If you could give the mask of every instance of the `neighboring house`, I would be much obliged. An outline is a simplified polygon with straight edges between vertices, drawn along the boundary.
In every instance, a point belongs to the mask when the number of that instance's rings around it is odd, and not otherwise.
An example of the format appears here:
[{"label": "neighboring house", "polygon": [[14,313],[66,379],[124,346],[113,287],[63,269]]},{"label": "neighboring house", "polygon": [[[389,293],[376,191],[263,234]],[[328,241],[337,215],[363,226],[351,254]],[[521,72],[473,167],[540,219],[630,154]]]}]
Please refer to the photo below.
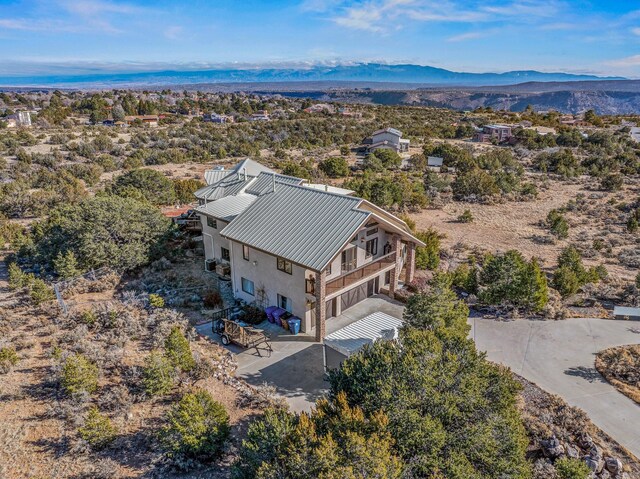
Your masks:
[{"label": "neighboring house", "polygon": [[501,143],[509,141],[512,137],[512,127],[505,125],[486,125],[476,132],[473,138],[473,141],[485,143],[490,143],[494,142]]},{"label": "neighboring house", "polygon": [[205,122],[209,122],[222,124],[227,123],[231,123],[235,122],[233,116],[217,114],[218,113],[210,113],[212,114],[207,114],[203,115],[203,119]]},{"label": "neighboring house", "polygon": [[440,157],[428,156],[427,161],[427,166],[430,168],[442,168],[444,159]]},{"label": "neighboring house", "polygon": [[409,151],[410,139],[402,139],[402,134],[399,130],[392,128],[385,128],[374,132],[370,137],[365,138],[362,142],[361,148],[364,152],[369,153],[378,149],[390,149],[400,153]]},{"label": "neighboring house", "polygon": [[4,120],[7,124],[7,128],[24,127],[29,127],[32,125],[31,116],[29,111],[18,111],[13,114],[7,116]]},{"label": "neighboring house", "polygon": [[325,337],[325,322],[357,303],[383,290],[393,297],[402,276],[406,283],[413,280],[415,269],[415,248],[422,245],[403,221],[363,199],[307,186],[302,179],[261,171],[255,176],[250,173],[258,164],[250,160],[245,160],[219,181],[195,192],[200,204],[196,211],[201,215],[206,267],[230,279],[235,297],[264,307],[275,305],[285,309],[301,319],[302,331],[314,335],[319,342]]},{"label": "neighboring house", "polygon": [[267,110],[260,110],[255,113],[249,116],[248,120],[251,121],[268,121],[270,120],[270,116]]},{"label": "neighboring house", "polygon": [[633,141],[640,142],[640,127],[631,127],[630,130],[630,135]]},{"label": "neighboring house", "polygon": [[137,121],[139,121],[147,125],[154,127],[158,126],[159,119],[160,119],[159,115],[132,115],[130,116],[125,116],[124,122],[128,125],[130,125]]}]

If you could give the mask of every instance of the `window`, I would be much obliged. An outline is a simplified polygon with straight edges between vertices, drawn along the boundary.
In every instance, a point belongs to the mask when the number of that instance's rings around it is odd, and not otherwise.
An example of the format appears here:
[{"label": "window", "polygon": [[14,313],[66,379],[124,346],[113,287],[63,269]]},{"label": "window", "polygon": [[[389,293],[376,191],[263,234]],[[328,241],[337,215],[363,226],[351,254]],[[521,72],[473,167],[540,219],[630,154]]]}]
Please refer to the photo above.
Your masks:
[{"label": "window", "polygon": [[278,257],[277,260],[277,269],[281,271],[285,272],[289,274],[292,274],[292,263],[282,258]]},{"label": "window", "polygon": [[278,295],[278,306],[283,309],[291,313],[292,311],[292,306],[290,298],[288,298],[279,294]]},{"label": "window", "polygon": [[366,256],[367,258],[373,256],[377,254],[378,238],[373,238],[375,239],[368,240],[366,243]]},{"label": "window", "polygon": [[306,279],[305,282],[305,292],[311,294],[315,294],[315,279],[311,278],[312,279]]},{"label": "window", "polygon": [[327,276],[332,274],[332,265],[330,262],[329,265],[326,267],[325,272]]},{"label": "window", "polygon": [[374,228],[370,230],[369,229],[366,233],[366,236],[370,236],[377,233],[378,232],[378,228]]},{"label": "window", "polygon": [[221,258],[226,261],[230,261],[230,253],[228,249],[223,247],[221,247]]},{"label": "window", "polygon": [[391,279],[391,271],[387,271],[385,274],[385,280],[384,278],[385,283],[383,284],[388,285],[390,283]]},{"label": "window", "polygon": [[210,217],[207,217],[207,225],[212,228],[217,229],[217,220]]},{"label": "window", "polygon": [[243,259],[249,261],[249,248],[247,245],[243,245]]},{"label": "window", "polygon": [[242,277],[241,279],[241,283],[242,291],[249,294],[253,296],[254,294],[254,282]]}]

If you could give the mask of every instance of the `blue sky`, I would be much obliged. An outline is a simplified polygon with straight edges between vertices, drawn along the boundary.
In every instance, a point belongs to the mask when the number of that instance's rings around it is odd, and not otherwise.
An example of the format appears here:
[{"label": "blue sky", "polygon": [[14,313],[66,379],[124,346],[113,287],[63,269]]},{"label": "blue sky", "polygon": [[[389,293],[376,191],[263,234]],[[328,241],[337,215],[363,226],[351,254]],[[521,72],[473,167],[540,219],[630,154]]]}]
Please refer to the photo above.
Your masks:
[{"label": "blue sky", "polygon": [[154,70],[167,68],[196,69],[233,64],[241,65],[372,62],[421,64],[461,71],[481,72],[526,69],[619,75],[640,78],[640,0],[372,0],[358,1],[328,0],[194,0],[183,2],[132,0],[52,0],[11,1],[0,0],[0,74],[27,75],[42,73]]}]

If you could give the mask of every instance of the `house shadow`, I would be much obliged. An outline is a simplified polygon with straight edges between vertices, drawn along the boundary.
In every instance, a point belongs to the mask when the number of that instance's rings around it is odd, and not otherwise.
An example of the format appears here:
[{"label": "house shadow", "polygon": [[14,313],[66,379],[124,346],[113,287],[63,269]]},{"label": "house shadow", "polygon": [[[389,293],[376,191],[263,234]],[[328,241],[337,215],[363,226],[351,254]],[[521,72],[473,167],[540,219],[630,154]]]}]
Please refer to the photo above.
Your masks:
[{"label": "house shadow", "polygon": [[586,380],[591,383],[598,382],[606,383],[606,381],[603,377],[595,368],[591,368],[582,366],[575,367],[569,368],[564,371],[564,374],[576,377],[580,377]]}]

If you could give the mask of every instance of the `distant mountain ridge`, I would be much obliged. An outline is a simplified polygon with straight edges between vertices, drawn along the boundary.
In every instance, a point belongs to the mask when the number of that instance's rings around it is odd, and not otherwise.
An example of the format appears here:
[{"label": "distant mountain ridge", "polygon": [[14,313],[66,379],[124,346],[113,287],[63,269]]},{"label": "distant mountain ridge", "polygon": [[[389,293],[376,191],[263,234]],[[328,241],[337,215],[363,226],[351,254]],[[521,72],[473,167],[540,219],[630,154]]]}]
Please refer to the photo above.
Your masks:
[{"label": "distant mountain ridge", "polygon": [[407,64],[388,65],[376,63],[361,63],[363,64],[327,66],[318,65],[304,68],[225,68],[205,70],[138,72],[16,76],[0,76],[0,85],[7,87],[48,87],[93,88],[128,87],[185,85],[205,83],[278,82],[380,82],[413,84],[425,86],[493,86],[510,85],[528,82],[553,82],[619,80],[625,80],[621,77],[603,77],[565,73],[546,73],[533,70],[515,71],[500,73],[480,73],[456,72],[436,67]]}]

